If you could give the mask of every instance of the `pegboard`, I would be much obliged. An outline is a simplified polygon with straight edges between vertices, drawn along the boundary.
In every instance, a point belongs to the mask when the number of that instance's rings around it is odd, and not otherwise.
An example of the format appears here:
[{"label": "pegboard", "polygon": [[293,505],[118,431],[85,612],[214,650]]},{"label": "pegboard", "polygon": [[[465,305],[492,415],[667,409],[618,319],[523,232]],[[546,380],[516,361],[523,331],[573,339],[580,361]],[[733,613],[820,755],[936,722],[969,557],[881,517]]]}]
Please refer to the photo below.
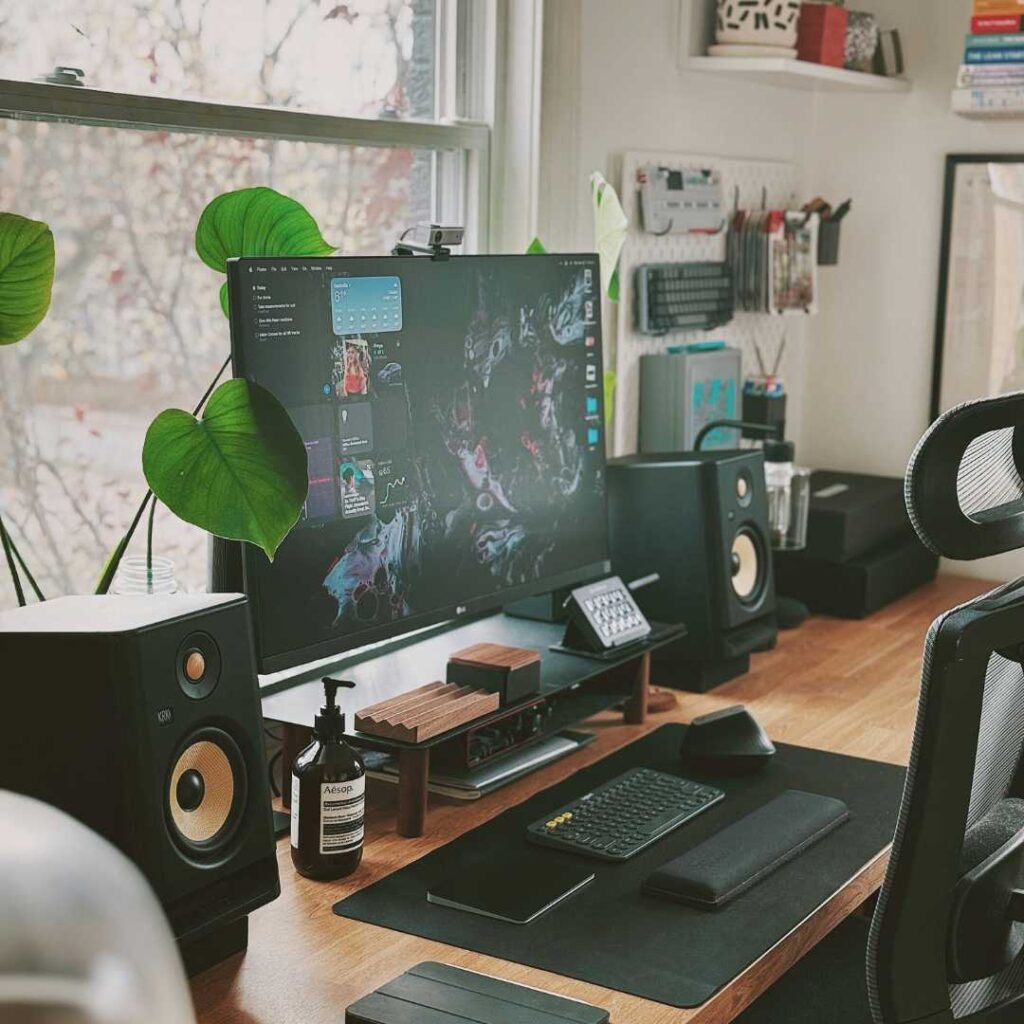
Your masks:
[{"label": "pegboard", "polygon": [[757,371],[754,341],[760,348],[767,363],[773,360],[784,337],[787,343],[780,371],[792,396],[791,370],[800,358],[807,317],[738,312],[728,325],[709,331],[676,331],[656,338],[634,331],[634,268],[645,263],[719,261],[725,259],[726,235],[674,235],[656,236],[643,232],[638,192],[635,183],[637,167],[646,164],[714,169],[721,173],[724,205],[730,214],[737,190],[740,208],[760,209],[763,195],[768,207],[797,209],[800,185],[797,167],[787,162],[730,159],[708,156],[649,151],[624,153],[619,195],[630,225],[619,263],[620,299],[618,304],[613,365],[617,374],[613,439],[613,455],[635,453],[638,444],[639,360],[642,355],[663,352],[670,346],[705,340],[722,340],[742,350],[744,375]]}]

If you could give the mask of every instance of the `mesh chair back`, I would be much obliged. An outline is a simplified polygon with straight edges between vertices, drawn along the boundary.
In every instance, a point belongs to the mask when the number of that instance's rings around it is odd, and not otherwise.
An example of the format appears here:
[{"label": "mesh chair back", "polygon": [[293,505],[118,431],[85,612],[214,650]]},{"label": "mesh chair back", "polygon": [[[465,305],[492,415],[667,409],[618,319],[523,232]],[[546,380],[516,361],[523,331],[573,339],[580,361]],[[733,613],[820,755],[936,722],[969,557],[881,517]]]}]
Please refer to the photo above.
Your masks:
[{"label": "mesh chair back", "polygon": [[1024,427],[1024,393],[1018,393],[965,404],[941,416],[920,441],[910,460],[905,481],[906,502],[910,517],[921,540],[934,553],[953,559],[971,560],[1024,547],[1024,429],[1018,430],[1018,423]]},{"label": "mesh chair back", "polygon": [[[979,903],[964,903],[971,883],[998,863],[1010,863],[1015,877],[1009,883],[1024,886],[1024,675],[1024,580],[1018,580],[942,615],[933,623],[926,640],[915,736],[892,855],[872,925],[868,954],[868,985],[874,1019],[880,1024],[951,1024],[1007,1024],[1024,1020],[1024,927],[1006,914],[1010,888],[994,889]],[[905,480],[908,509],[921,540],[940,556],[975,559],[1024,546],[1024,437],[1018,437],[1018,422],[1024,432],[1024,393],[959,406],[936,421],[916,449]]]}]

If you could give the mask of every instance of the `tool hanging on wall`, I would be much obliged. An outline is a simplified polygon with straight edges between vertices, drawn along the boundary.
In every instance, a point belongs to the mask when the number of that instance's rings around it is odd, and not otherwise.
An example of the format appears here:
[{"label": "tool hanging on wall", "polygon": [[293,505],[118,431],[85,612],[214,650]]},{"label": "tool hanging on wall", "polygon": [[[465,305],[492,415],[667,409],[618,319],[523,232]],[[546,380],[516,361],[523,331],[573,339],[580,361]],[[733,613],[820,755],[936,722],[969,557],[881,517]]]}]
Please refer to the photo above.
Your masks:
[{"label": "tool hanging on wall", "polygon": [[695,262],[668,264],[644,264],[635,269],[635,328],[640,333],[657,336],[680,331],[708,331],[733,320],[733,283],[729,266],[723,262]]},{"label": "tool hanging on wall", "polygon": [[653,235],[704,234],[718,234],[727,226],[727,215],[723,205],[721,173],[714,170],[690,168],[675,168],[653,164],[647,164],[637,168],[636,179],[644,230]]},{"label": "tool hanging on wall", "polygon": [[783,314],[816,313],[817,289],[817,251],[819,220],[818,214],[780,209],[766,209],[766,194],[762,189],[762,208],[756,211],[739,209],[737,189],[727,245],[727,261],[732,269],[735,292],[735,307],[737,311]]}]

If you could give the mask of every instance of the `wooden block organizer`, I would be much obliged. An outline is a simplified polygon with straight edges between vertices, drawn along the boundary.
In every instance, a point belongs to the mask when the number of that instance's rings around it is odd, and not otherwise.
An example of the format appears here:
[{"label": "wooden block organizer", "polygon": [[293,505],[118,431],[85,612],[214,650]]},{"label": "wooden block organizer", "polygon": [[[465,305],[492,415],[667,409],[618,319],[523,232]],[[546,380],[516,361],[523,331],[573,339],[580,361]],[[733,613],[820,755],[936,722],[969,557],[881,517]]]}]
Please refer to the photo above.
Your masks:
[{"label": "wooden block organizer", "polygon": [[355,728],[362,733],[413,744],[418,744],[496,710],[501,702],[499,693],[437,681],[356,712]]}]

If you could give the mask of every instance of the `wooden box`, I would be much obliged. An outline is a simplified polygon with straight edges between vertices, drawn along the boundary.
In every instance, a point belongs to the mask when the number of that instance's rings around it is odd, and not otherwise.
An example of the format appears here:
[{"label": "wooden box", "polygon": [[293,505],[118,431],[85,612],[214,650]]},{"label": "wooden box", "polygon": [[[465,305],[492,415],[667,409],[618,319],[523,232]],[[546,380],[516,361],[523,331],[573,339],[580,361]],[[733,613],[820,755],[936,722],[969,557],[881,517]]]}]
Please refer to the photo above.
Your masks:
[{"label": "wooden box", "polygon": [[456,652],[450,656],[447,669],[448,682],[486,690],[500,695],[502,705],[513,704],[540,692],[540,656],[539,651],[490,643],[479,643]]}]

